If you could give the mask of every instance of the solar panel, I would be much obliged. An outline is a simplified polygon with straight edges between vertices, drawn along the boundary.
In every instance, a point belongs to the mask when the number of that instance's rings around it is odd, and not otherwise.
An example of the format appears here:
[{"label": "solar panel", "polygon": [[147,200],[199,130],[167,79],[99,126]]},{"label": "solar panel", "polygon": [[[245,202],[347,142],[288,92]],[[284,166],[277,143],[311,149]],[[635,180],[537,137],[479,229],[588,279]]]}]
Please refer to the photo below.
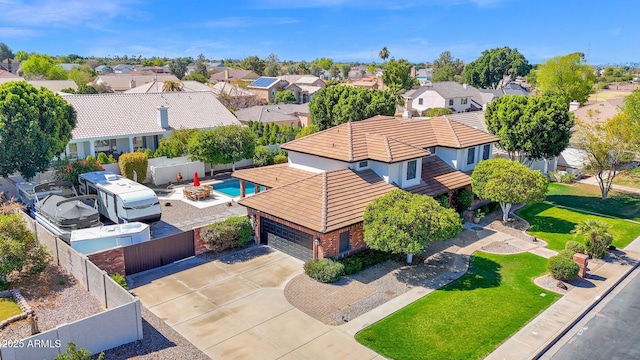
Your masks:
[{"label": "solar panel", "polygon": [[250,86],[261,87],[267,87],[271,86],[274,82],[278,81],[278,78],[266,77],[261,77],[254,81]]}]

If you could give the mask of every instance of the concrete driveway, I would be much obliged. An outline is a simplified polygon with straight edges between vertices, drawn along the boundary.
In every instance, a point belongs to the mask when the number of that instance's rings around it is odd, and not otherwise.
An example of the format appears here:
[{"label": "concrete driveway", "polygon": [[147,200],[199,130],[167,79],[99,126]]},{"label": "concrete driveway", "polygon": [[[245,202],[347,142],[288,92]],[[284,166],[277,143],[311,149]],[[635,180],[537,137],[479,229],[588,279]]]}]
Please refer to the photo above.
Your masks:
[{"label": "concrete driveway", "polygon": [[206,354],[213,359],[372,359],[378,357],[376,353],[358,343],[350,336],[334,327],[326,325],[296,309],[285,299],[284,288],[288,281],[302,272],[302,261],[264,246],[255,247],[209,262],[194,258],[128,277],[132,292],[141,299],[142,304]]}]

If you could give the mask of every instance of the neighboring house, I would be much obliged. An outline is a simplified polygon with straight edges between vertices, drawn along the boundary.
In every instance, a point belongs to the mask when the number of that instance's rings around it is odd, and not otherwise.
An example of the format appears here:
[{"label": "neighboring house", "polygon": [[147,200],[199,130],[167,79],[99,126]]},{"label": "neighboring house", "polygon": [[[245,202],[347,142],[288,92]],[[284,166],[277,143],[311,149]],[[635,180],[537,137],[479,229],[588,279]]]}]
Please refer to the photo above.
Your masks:
[{"label": "neighboring house", "polygon": [[221,81],[226,82],[233,83],[238,85],[244,83],[250,83],[261,77],[254,72],[250,70],[226,69],[222,71],[214,74],[210,76],[209,81],[215,83]]},{"label": "neighboring house", "polygon": [[[207,72],[216,71],[220,71],[226,69],[226,67],[223,62],[211,62],[206,65]],[[187,67],[186,75],[190,74],[195,71],[196,67],[195,62],[190,64]]]},{"label": "neighboring house", "polygon": [[191,129],[208,129],[223,125],[241,124],[218,100],[212,92],[178,92],[123,94],[69,95],[63,95],[64,99],[73,106],[77,114],[77,123],[72,132],[72,139],[67,146],[65,153],[69,158],[83,159],[90,154],[96,156],[100,151],[109,154],[116,154],[136,151],[138,148],[156,150],[162,137],[171,135],[171,131],[184,128]]},{"label": "neighboring house", "polygon": [[273,103],[275,96],[277,92],[282,90],[289,84],[284,80],[279,79],[281,78],[275,77],[260,77],[247,86],[247,89],[256,94],[258,99],[265,103]]},{"label": "neighboring house", "polygon": [[499,89],[478,89],[481,95],[485,102],[485,104],[491,102],[493,99],[501,97],[504,95],[516,95],[527,96],[531,95],[527,88],[515,82],[509,82]]},{"label": "neighboring house", "polygon": [[310,120],[308,103],[303,104],[284,104],[274,105],[254,106],[238,110],[235,113],[239,121],[244,125],[248,125],[249,121],[256,121],[264,123],[274,123],[278,125],[284,125],[296,127],[304,127],[310,125]]},{"label": "neighboring house", "polygon": [[447,108],[456,113],[471,111],[482,110],[484,102],[480,92],[472,86],[451,81],[434,82],[430,85],[421,87],[405,94],[405,98],[411,98],[410,104],[411,108],[421,114],[427,110],[433,108]]},{"label": "neighboring house", "polygon": [[113,69],[114,73],[119,74],[126,74],[135,71],[135,67],[134,65],[124,64],[119,64],[113,67]]},{"label": "neighboring house", "polygon": [[212,92],[218,96],[223,92],[231,96],[253,97],[257,96],[253,92],[226,82],[219,82],[210,87]]},{"label": "neighboring house", "polygon": [[430,84],[433,76],[433,69],[431,68],[418,69],[412,68],[411,71],[411,75],[419,81],[420,86],[424,86]]},{"label": "neighboring house", "polygon": [[374,76],[368,70],[368,66],[366,65],[357,65],[359,66],[352,67],[349,72],[348,76],[348,80],[360,80],[360,79]]},{"label": "neighboring house", "polygon": [[104,65],[99,65],[94,69],[97,74],[106,74],[113,73],[114,71],[111,67]]},{"label": "neighboring house", "polygon": [[314,95],[320,90],[326,86],[326,82],[322,79],[313,75],[284,75],[279,78],[289,84],[284,87],[285,90],[289,90],[293,92],[297,103],[301,104],[310,102]]},{"label": "neighboring house", "polygon": [[[4,69],[0,69],[0,79],[6,79],[22,80],[22,78]],[[1,81],[3,80],[0,80]]]},{"label": "neighboring house", "polygon": [[375,77],[370,77],[366,78],[363,78],[360,80],[350,82],[346,83],[342,83],[342,85],[347,86],[363,88],[368,89],[384,89],[384,86],[382,80]]},{"label": "neighboring house", "polygon": [[[154,80],[150,82],[125,91],[122,93],[158,93],[163,91],[164,82]],[[211,87],[205,84],[195,81],[179,81],[183,86],[182,91],[186,91],[190,92],[197,91],[209,91],[215,93]]]},{"label": "neighboring house", "polygon": [[442,117],[424,120],[377,116],[370,119],[343,124],[284,144],[280,147],[288,151],[288,164],[269,166],[235,171],[232,176],[239,179],[242,196],[247,181],[255,184],[257,190],[261,184],[268,190],[237,201],[247,208],[256,230],[256,241],[270,245],[304,260],[334,256],[339,257],[350,255],[366,248],[363,238],[363,216],[366,205],[376,198],[396,188],[401,188],[414,193],[435,196],[446,194],[452,196],[454,191],[470,186],[471,180],[469,174],[480,160],[490,158],[493,143],[498,137]]},{"label": "neighboring house", "polygon": [[118,74],[116,73],[100,75],[91,83],[98,85],[104,85],[110,87],[115,92],[122,92],[136,87],[145,84],[156,81],[162,83],[165,81],[180,81],[175,75],[167,74],[158,74],[146,72],[133,72],[126,74]]},{"label": "neighboring house", "polygon": [[74,81],[70,80],[25,80],[20,77],[4,77],[0,75],[0,84],[12,81],[26,81],[30,84],[37,88],[44,87],[53,92],[56,93],[60,92],[62,89],[71,88],[77,91],[77,85]]}]

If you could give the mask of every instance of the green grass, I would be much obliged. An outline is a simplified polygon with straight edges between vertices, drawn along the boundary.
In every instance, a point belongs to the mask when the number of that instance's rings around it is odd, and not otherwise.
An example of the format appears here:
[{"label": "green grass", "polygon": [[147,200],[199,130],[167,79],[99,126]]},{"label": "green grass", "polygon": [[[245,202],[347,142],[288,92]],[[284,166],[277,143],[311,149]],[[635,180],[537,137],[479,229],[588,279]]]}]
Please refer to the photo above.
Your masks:
[{"label": "green grass", "polygon": [[12,299],[4,298],[0,298],[0,322],[18,314],[22,313],[22,311],[15,301]]},{"label": "green grass", "polygon": [[609,195],[608,199],[602,201],[599,187],[585,184],[576,184],[570,185],[551,183],[549,187],[546,200],[552,203],[607,215],[640,221],[640,195],[633,194],[612,190]]},{"label": "green grass", "polygon": [[[479,359],[491,352],[500,344],[557,299],[560,295],[541,289],[532,282],[534,278],[545,273],[547,260],[541,257],[528,253],[509,255],[497,255],[478,252],[472,257],[471,266],[469,272],[456,281],[434,292],[364,329],[356,335],[356,340],[387,358],[400,359]],[[540,296],[543,292],[546,296]]]},{"label": "green grass", "polygon": [[615,177],[613,181],[614,184],[624,186],[640,189],[640,166],[634,168],[630,170],[626,170],[622,172]]},{"label": "green grass", "polygon": [[576,224],[580,223],[589,218],[594,219],[608,223],[611,227],[610,231],[614,238],[613,243],[616,247],[623,248],[640,235],[640,224],[634,223],[620,219],[615,219],[593,215],[561,208],[549,204],[541,203],[527,205],[515,213],[527,220],[531,225],[528,233],[546,241],[549,249],[558,250],[564,249],[566,242],[571,240],[584,242],[584,237],[577,237],[570,233]]}]

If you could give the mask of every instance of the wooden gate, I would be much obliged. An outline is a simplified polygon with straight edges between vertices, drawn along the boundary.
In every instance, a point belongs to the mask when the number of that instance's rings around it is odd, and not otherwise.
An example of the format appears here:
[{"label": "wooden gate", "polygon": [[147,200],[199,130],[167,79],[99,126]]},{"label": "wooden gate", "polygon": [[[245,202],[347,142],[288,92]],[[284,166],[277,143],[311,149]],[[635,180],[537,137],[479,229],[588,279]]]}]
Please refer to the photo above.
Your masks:
[{"label": "wooden gate", "polygon": [[194,232],[192,230],[178,234],[129,246],[124,247],[124,258],[126,275],[129,275],[162,266],[195,255],[194,240]]}]

